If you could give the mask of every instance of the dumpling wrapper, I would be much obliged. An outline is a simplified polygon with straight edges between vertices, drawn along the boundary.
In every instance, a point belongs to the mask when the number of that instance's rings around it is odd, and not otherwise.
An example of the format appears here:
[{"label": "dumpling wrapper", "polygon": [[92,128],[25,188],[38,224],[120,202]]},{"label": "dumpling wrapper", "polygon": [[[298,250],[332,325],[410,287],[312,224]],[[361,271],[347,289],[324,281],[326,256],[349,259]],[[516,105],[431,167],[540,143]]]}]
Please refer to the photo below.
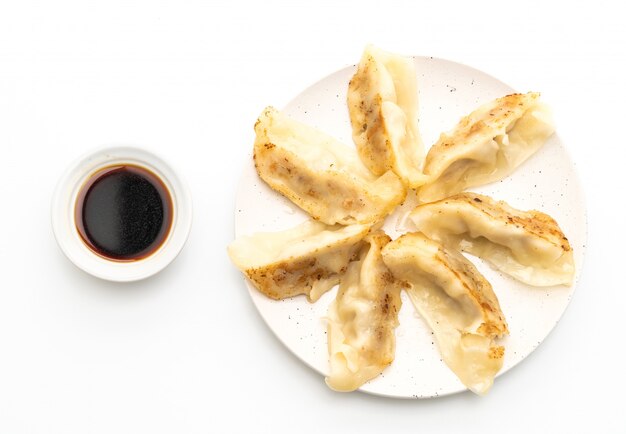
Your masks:
[{"label": "dumpling wrapper", "polygon": [[285,196],[316,219],[328,224],[356,224],[373,223],[386,217],[406,197],[406,190],[400,179],[391,170],[378,177],[374,175],[361,163],[355,150],[339,142],[330,136],[316,129],[291,119],[272,107],[268,107],[263,112],[255,125],[256,137],[254,148],[254,158],[256,169],[260,177],[272,188]]},{"label": "dumpling wrapper", "polygon": [[340,278],[347,269],[349,262],[356,259],[360,250],[363,245],[362,241],[369,231],[370,225],[329,226],[319,222],[309,221],[282,232],[262,233],[237,238],[227,249],[232,261],[249,279],[260,292],[273,299],[282,299],[305,293],[312,303],[339,282]]},{"label": "dumpling wrapper", "polygon": [[539,101],[539,93],[511,94],[485,104],[461,120],[451,132],[443,133],[427,154],[423,171],[432,179],[418,190],[418,197],[421,202],[429,202],[445,198],[471,187],[482,185],[502,179],[510,174],[540,148],[554,131],[551,115],[547,107]]},{"label": "dumpling wrapper", "polygon": [[381,250],[391,239],[380,231],[366,237],[359,261],[352,262],[340,284],[336,298],[330,305],[328,313],[328,343],[330,367],[330,375],[325,379],[329,387],[338,391],[352,391],[379,375],[395,358],[395,329],[398,325],[398,313],[401,305],[400,286],[382,260]]},{"label": "dumpling wrapper", "polygon": [[446,249],[440,244],[419,233],[408,233],[388,244],[383,250],[383,260],[396,278],[404,282],[408,294],[415,307],[433,331],[443,359],[465,386],[475,393],[483,395],[491,388],[495,376],[503,365],[504,347],[495,344],[494,339],[508,333],[508,328],[497,299],[491,286],[472,264],[458,252]]},{"label": "dumpling wrapper", "polygon": [[361,160],[373,174],[382,175],[389,170],[393,171],[411,188],[417,188],[429,179],[420,171],[424,156],[423,146],[418,127],[418,96],[415,64],[413,59],[386,52],[370,45],[366,47],[356,72],[349,84],[347,99],[352,129],[352,134]]},{"label": "dumpling wrapper", "polygon": [[491,263],[497,269],[525,283],[535,286],[572,285],[575,270],[572,247],[555,220],[542,212],[532,210],[525,212],[513,208],[503,201],[498,202],[487,196],[466,192],[436,202],[419,205],[408,216],[418,229],[429,237],[442,243],[450,249],[458,249],[479,257]]}]

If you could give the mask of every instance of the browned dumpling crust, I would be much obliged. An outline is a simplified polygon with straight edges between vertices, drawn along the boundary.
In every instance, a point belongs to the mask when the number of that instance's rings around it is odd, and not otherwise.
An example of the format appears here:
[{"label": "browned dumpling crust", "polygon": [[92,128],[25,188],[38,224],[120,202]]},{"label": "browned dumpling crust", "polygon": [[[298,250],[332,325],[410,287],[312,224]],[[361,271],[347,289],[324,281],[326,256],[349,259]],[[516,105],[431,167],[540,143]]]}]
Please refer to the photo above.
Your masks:
[{"label": "browned dumpling crust", "polygon": [[532,155],[540,149],[553,132],[554,128],[550,112],[546,106],[539,101],[540,94],[532,92],[525,94],[512,94],[485,104],[461,120],[453,130],[447,133],[443,133],[427,154],[423,172],[430,177],[429,181],[418,190],[419,201],[428,202],[442,199],[471,187],[482,185],[502,179],[510,174]]},{"label": "browned dumpling crust", "polygon": [[466,192],[435,202],[419,205],[408,215],[418,229],[429,237],[445,244],[448,248],[461,250],[477,256],[489,262],[497,269],[525,283],[535,286],[572,285],[575,269],[572,249],[568,240],[555,220],[547,214],[535,210],[523,211],[514,208],[503,201],[497,201],[487,196]]},{"label": "browned dumpling crust", "polygon": [[428,179],[420,172],[424,156],[423,146],[418,127],[418,92],[414,59],[390,53],[370,45],[366,47],[356,72],[350,81],[348,89],[347,100],[354,140],[361,160],[373,173],[379,176],[390,170],[397,174],[409,188],[417,188]]},{"label": "browned dumpling crust", "polygon": [[504,354],[504,347],[495,343],[495,339],[508,333],[508,327],[496,296],[490,284],[466,258],[456,251],[451,250],[419,233],[407,233],[385,246],[382,252],[384,262],[391,271],[395,278],[403,282],[405,288],[415,307],[433,331],[443,359],[464,385],[477,394],[486,394],[491,387],[495,376],[502,366]]},{"label": "browned dumpling crust", "polygon": [[350,148],[318,130],[291,119],[273,108],[269,107],[263,111],[255,126],[256,136],[254,147],[254,160],[256,169],[260,177],[273,189],[285,196],[315,219],[328,224],[364,224],[377,222],[393,211],[405,198],[407,192],[402,182],[391,170],[379,177],[374,175],[365,168],[359,160],[356,151]]},{"label": "browned dumpling crust", "polygon": [[260,292],[273,299],[282,299],[302,294],[306,295],[313,302],[338,283],[347,269],[349,262],[356,259],[363,244],[362,241],[369,231],[370,225],[330,226],[311,220],[288,230],[280,232],[257,233],[251,236],[239,237],[228,247],[230,258]]},{"label": "browned dumpling crust", "polygon": [[398,325],[398,313],[401,307],[400,286],[382,260],[381,249],[392,240],[383,232],[379,231],[366,236],[358,261],[352,262],[339,287],[336,298],[329,308],[328,315],[328,343],[330,366],[330,373],[326,379],[327,384],[334,390],[351,392],[378,375],[395,359],[395,330]]}]

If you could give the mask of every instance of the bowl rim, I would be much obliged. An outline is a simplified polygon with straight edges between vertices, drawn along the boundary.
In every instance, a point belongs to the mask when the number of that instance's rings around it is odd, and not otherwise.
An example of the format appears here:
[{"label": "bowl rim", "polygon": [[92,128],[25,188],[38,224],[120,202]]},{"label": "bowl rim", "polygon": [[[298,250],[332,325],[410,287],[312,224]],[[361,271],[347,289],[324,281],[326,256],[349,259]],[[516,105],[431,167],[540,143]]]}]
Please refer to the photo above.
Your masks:
[{"label": "bowl rim", "polygon": [[[51,205],[51,220],[53,232],[59,248],[74,265],[91,275],[106,280],[118,282],[130,282],[145,279],[161,271],[177,257],[187,241],[191,228],[193,217],[191,193],[186,181],[166,160],[147,148],[134,145],[105,145],[94,149],[82,155],[71,163],[60,178],[53,194]],[[158,249],[147,257],[134,261],[116,261],[107,259],[99,255],[88,247],[79,235],[75,222],[75,205],[77,196],[85,182],[100,169],[117,164],[131,164],[143,167],[151,171],[161,179],[169,191],[172,200],[173,216],[171,227],[168,236]]]}]

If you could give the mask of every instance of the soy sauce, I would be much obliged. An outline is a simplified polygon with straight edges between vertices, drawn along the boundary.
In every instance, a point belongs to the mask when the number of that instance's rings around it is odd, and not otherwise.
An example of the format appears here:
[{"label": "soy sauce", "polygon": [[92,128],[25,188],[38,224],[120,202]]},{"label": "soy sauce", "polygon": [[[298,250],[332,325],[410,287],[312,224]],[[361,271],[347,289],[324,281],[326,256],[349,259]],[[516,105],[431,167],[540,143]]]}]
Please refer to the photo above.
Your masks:
[{"label": "soy sauce", "polygon": [[171,195],[162,180],[156,175],[145,168],[129,164],[104,167],[88,179],[79,192],[75,208],[75,217],[77,229],[85,244],[95,253],[107,259],[118,261],[134,261],[144,259],[159,249],[168,236],[171,228],[173,212]]}]

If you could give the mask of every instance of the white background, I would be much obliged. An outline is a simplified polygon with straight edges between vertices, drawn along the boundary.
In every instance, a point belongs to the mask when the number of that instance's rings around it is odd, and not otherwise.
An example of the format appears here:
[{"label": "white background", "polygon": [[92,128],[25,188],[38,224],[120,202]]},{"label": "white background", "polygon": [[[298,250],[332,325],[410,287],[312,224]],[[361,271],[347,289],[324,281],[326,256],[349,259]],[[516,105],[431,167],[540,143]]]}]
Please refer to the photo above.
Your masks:
[{"label": "white background", "polygon": [[[599,0],[584,6],[514,2],[466,2],[462,4],[402,2],[309,2],[304,6],[267,0],[250,4],[231,2],[7,2],[0,3],[0,433],[398,432],[624,432],[624,338],[626,302],[623,249],[625,145],[623,137],[626,66],[623,13]],[[266,104],[282,107],[309,84],[357,60],[368,41],[398,53],[443,57],[465,63],[494,75],[519,90],[540,90],[555,112],[558,130],[578,167],[588,200],[589,242],[582,278],[571,305],[555,330],[527,360],[500,378],[484,399],[465,393],[435,400],[409,401],[377,398],[360,393],[338,394],[327,389],[322,378],[292,356],[265,326],[253,306],[238,272],[229,263],[224,248],[233,238],[234,193],[241,169],[252,147],[254,119]],[[194,225],[187,247],[169,268],[147,281],[124,285],[102,282],[77,270],[58,250],[50,228],[49,203],[57,178],[75,157],[95,146],[111,143],[145,145],[159,151],[187,177],[195,199]]]}]

